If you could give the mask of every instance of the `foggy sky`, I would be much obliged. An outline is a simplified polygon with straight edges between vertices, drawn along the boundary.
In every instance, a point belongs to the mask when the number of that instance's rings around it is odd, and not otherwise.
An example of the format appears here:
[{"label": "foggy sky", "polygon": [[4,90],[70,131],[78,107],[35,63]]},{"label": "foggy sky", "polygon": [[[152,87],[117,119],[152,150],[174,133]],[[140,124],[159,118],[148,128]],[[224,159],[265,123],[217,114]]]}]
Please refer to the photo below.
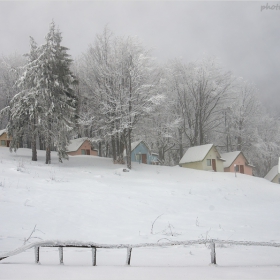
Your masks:
[{"label": "foggy sky", "polygon": [[[279,88],[280,90],[280,2],[207,2],[142,1],[138,2],[118,1],[95,2],[91,1],[65,1],[23,2],[0,2],[0,54],[7,55],[15,53],[22,54],[29,52],[29,36],[33,37],[38,44],[42,44],[52,19],[60,29],[63,37],[63,45],[70,49],[69,53],[75,58],[87,50],[89,44],[93,43],[95,35],[102,32],[106,24],[117,35],[138,36],[147,48],[153,48],[152,53],[160,63],[164,63],[173,58],[182,58],[185,63],[199,59],[204,55],[212,55],[219,58],[224,68],[231,71],[236,75],[256,84],[262,100],[275,111],[280,107]],[[278,4],[279,9],[265,9],[261,12],[261,7],[267,4],[271,7]]]}]

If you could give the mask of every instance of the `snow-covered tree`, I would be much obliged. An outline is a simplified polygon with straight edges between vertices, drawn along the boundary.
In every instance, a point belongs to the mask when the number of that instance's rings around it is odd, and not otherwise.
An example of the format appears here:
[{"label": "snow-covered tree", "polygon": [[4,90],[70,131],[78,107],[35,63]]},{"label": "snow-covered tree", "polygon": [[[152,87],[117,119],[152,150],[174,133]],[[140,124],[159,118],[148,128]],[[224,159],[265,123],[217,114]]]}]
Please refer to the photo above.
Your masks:
[{"label": "snow-covered tree", "polygon": [[130,156],[132,132],[140,118],[149,113],[156,102],[158,93],[155,89],[156,79],[153,73],[155,66],[152,59],[149,55],[149,51],[144,48],[137,38],[127,37],[116,38],[106,27],[102,35],[97,35],[94,45],[91,46],[85,56],[83,76],[81,80],[86,86],[87,99],[92,105],[94,109],[94,116],[88,118],[95,124],[94,135],[105,140],[108,144],[109,137],[114,162],[123,162],[122,156],[125,147],[127,152],[127,167],[131,168]]},{"label": "snow-covered tree", "polygon": [[260,107],[261,107],[256,94],[256,90],[255,86],[247,82],[241,82],[239,86],[237,86],[237,91],[235,94],[235,99],[227,108],[227,124],[229,133],[230,145],[234,150],[243,151],[248,150],[252,144],[252,143],[256,142],[257,132],[257,127],[261,116],[260,113]]},{"label": "snow-covered tree", "polygon": [[61,45],[62,37],[60,32],[56,30],[54,22],[52,22],[48,33],[46,37],[46,43],[40,46],[36,45],[35,41],[31,38],[31,46],[27,64],[23,68],[23,73],[17,83],[19,91],[10,102],[10,110],[11,118],[8,127],[8,132],[13,138],[11,148],[17,148],[19,139],[22,135],[22,130],[29,128],[31,132],[32,144],[32,160],[37,160],[36,151],[36,139],[39,132],[45,140],[46,152],[46,164],[51,163],[51,145],[54,144],[57,150],[60,161],[67,156],[65,149],[68,142],[68,137],[67,132],[74,127],[75,109],[75,98],[72,86],[77,82],[74,76],[70,70],[71,59],[67,53],[67,49]]},{"label": "snow-covered tree", "polygon": [[182,129],[185,136],[188,141],[190,146],[201,145],[209,142],[209,138],[208,134],[218,125],[221,119],[222,106],[229,95],[232,84],[232,78],[230,73],[224,71],[220,68],[215,59],[209,58],[205,58],[200,61],[186,65],[183,64],[179,61],[174,61],[170,67],[170,90],[172,94],[176,96],[179,105],[182,122]]},{"label": "snow-covered tree", "polygon": [[68,141],[67,131],[73,130],[76,112],[74,91],[73,90],[73,86],[77,81],[71,71],[70,66],[72,61],[67,53],[67,48],[61,45],[62,39],[60,31],[55,29],[55,23],[52,22],[48,33],[46,37],[46,43],[40,47],[38,59],[36,61],[36,74],[34,78],[36,82],[35,90],[41,94],[41,100],[44,107],[39,120],[44,136],[46,148],[46,164],[51,163],[51,145],[53,140],[59,156],[60,162],[63,158],[67,158],[66,149]]},{"label": "snow-covered tree", "polygon": [[[26,63],[25,58],[17,54],[6,56],[2,56],[0,59],[0,110],[1,110],[8,106],[10,102],[13,97],[17,92],[16,90],[15,83],[19,76],[21,72],[21,66]],[[9,113],[7,114],[3,114],[2,117],[0,115],[0,129],[5,128],[8,122],[9,117]]]},{"label": "snow-covered tree", "polygon": [[262,110],[263,112],[259,122],[257,130],[258,135],[257,140],[250,149],[248,153],[249,153],[251,160],[254,164],[256,168],[255,169],[257,175],[262,177],[266,175],[273,166],[278,164],[279,159],[280,155],[280,124],[279,120],[271,117]]},{"label": "snow-covered tree", "polygon": [[9,105],[1,112],[8,112],[9,118],[7,129],[9,135],[12,136],[12,140],[10,144],[10,150],[18,148],[23,136],[27,130],[30,130],[32,146],[32,160],[37,161],[36,143],[36,139],[37,129],[36,125],[37,119],[36,96],[32,88],[34,81],[27,69],[33,66],[32,64],[36,57],[36,49],[37,47],[33,39],[31,37],[30,44],[30,52],[28,56],[28,60],[26,65],[21,68],[22,76],[18,80],[15,87],[18,91],[15,95],[9,102]]}]

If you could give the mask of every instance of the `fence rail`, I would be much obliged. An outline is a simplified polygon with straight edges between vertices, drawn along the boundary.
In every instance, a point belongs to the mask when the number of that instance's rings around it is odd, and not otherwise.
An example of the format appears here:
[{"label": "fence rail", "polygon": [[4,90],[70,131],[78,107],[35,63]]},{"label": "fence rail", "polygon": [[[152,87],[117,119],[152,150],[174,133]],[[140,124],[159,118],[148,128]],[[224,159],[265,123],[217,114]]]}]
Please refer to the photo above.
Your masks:
[{"label": "fence rail", "polygon": [[126,248],[127,252],[126,265],[130,265],[132,252],[132,248],[155,247],[165,247],[183,245],[197,245],[201,244],[210,245],[211,264],[216,264],[216,244],[238,245],[249,246],[259,246],[280,247],[280,243],[270,242],[262,242],[240,241],[227,240],[209,239],[202,239],[198,240],[179,241],[156,243],[127,244],[101,244],[88,242],[68,241],[42,241],[29,244],[21,247],[13,251],[8,252],[4,254],[0,255],[0,261],[4,259],[21,253],[29,249],[34,248],[35,252],[35,263],[39,263],[40,247],[58,247],[59,251],[59,258],[60,264],[63,264],[63,248],[71,247],[74,248],[92,248],[92,265],[96,267],[96,257],[98,248],[109,249],[119,249]]}]

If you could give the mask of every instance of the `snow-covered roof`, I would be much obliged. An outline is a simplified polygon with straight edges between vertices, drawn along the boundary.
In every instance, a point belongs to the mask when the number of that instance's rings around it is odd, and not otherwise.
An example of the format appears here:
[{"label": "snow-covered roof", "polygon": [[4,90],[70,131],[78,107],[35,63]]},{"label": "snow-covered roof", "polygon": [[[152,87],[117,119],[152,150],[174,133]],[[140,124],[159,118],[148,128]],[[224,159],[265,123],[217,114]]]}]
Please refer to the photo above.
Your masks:
[{"label": "snow-covered roof", "polygon": [[[132,142],[131,145],[131,151],[132,151],[142,142],[146,145],[148,149],[150,149],[148,145],[145,141],[141,140],[137,140],[139,141]],[[123,156],[126,156],[126,148],[123,153]]]},{"label": "snow-covered roof", "polygon": [[241,153],[245,159],[245,161],[246,165],[251,167],[254,168],[255,166],[249,163],[245,156],[244,155],[241,151],[236,151],[232,152],[221,154],[221,157],[226,161],[223,163],[225,168],[229,167],[230,166],[231,166],[234,161],[239,155]]},{"label": "snow-covered roof", "polygon": [[141,140],[131,143],[131,151],[132,151],[143,141]]},{"label": "snow-covered roof", "polygon": [[[223,163],[225,168],[229,167],[231,165],[241,152],[242,151],[233,151],[235,152],[230,152],[222,154],[221,153],[221,157],[226,161]],[[246,158],[245,160],[247,161]]]},{"label": "snow-covered roof", "polygon": [[279,172],[278,169],[278,165],[275,165],[275,166],[271,168],[271,169],[264,178],[270,181],[272,181]]},{"label": "snow-covered roof", "polygon": [[206,145],[196,146],[194,147],[190,147],[186,152],[180,161],[179,164],[194,162],[202,161],[206,156],[210,150],[213,146],[213,144],[207,144]]},{"label": "snow-covered roof", "polygon": [[7,129],[2,129],[4,130],[0,130],[0,136],[7,131],[5,130]]},{"label": "snow-covered roof", "polygon": [[67,152],[72,152],[77,151],[84,142],[85,141],[89,139],[86,138],[76,138],[78,139],[73,139],[69,141],[69,145],[66,148]]},{"label": "snow-covered roof", "polygon": [[277,175],[280,173],[280,156],[278,160],[278,165],[276,165],[273,167],[271,169],[264,178],[270,181],[272,181],[275,177]]}]

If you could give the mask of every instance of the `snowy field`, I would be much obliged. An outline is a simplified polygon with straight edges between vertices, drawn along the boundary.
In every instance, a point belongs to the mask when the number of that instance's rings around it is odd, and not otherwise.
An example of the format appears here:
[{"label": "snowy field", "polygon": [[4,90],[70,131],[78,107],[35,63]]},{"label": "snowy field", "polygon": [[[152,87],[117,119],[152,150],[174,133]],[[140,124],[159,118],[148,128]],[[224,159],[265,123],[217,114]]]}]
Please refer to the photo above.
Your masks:
[{"label": "snowy field", "polygon": [[[38,151],[38,162],[31,162],[31,149],[20,149],[15,153],[10,153],[7,148],[0,148],[0,255],[22,246],[36,225],[35,230],[27,243],[45,240],[70,240],[87,241],[106,244],[130,244],[192,240],[207,238],[226,240],[280,242],[280,187],[264,179],[238,174],[236,179],[233,173],[218,173],[193,170],[176,167],[151,166],[134,163],[131,172],[123,172],[124,165],[113,165],[111,159],[85,156],[70,157],[69,161],[59,164],[56,155],[52,152],[52,164],[48,166],[44,164],[44,151]],[[217,266],[210,266],[210,249],[204,245],[163,247],[159,248],[136,248],[132,250],[131,266],[125,266],[126,249],[97,249],[97,267],[91,267],[91,249],[68,248],[64,250],[64,265],[59,265],[58,248],[41,248],[40,265],[34,264],[34,249],[30,250],[15,256],[0,261],[0,279],[146,279],[233,279],[280,279],[280,248],[226,245],[216,247]]]}]

